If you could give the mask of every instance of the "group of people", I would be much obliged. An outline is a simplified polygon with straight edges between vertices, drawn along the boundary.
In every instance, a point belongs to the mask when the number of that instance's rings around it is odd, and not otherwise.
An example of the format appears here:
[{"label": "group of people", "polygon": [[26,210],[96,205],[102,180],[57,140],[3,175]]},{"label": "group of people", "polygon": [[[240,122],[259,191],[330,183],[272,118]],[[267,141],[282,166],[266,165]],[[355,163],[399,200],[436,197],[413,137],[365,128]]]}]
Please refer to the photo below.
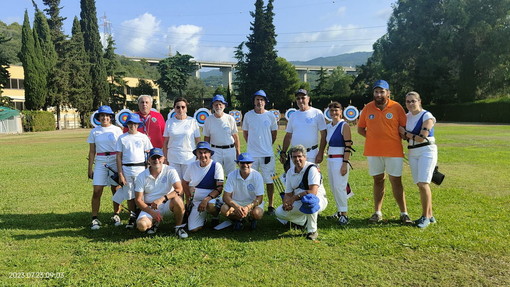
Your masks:
[{"label": "group of people", "polygon": [[[130,215],[126,228],[136,228],[149,234],[154,234],[165,216],[174,216],[175,234],[180,238],[188,238],[188,232],[195,232],[203,228],[209,217],[214,227],[233,225],[233,230],[240,230],[247,224],[253,231],[264,214],[275,215],[282,224],[289,224],[305,230],[307,239],[318,239],[317,215],[326,208],[328,203],[319,166],[327,149],[328,178],[336,205],[336,212],[328,218],[335,218],[341,226],[349,223],[348,210],[350,158],[354,151],[350,125],[342,118],[343,108],[337,101],[328,105],[332,121],[327,124],[323,113],[310,105],[310,97],[305,89],[300,89],[295,93],[298,109],[289,118],[279,160],[286,166],[281,205],[276,208],[274,199],[276,170],[273,146],[277,136],[278,125],[273,114],[264,108],[270,100],[263,90],[256,91],[252,97],[254,108],[245,114],[242,126],[243,136],[247,144],[247,152],[242,153],[235,119],[223,111],[228,104],[222,95],[215,95],[212,100],[212,115],[207,118],[203,127],[203,142],[198,124],[195,119],[187,115],[188,101],[178,97],[174,102],[175,116],[165,121],[161,114],[151,109],[153,100],[149,95],[138,98],[139,111],[128,116],[123,131],[113,124],[114,114],[109,106],[101,106],[95,116],[102,123],[91,131],[88,140],[90,144],[88,174],[93,181],[92,212],[92,230],[102,227],[98,217],[101,196],[104,186],[112,186],[114,214],[112,220],[115,226],[122,225],[120,215],[122,201],[127,201]],[[360,116],[357,132],[366,138],[364,155],[368,157],[369,171],[374,181],[374,213],[368,221],[375,223],[383,220],[381,209],[384,195],[385,173],[388,173],[393,192],[401,211],[400,220],[405,224],[414,224],[407,213],[405,197],[401,180],[403,161],[402,139],[409,142],[409,157],[413,178],[420,190],[423,212],[421,218],[415,222],[421,229],[435,221],[432,212],[430,182],[437,159],[437,150],[434,143],[433,130],[435,118],[421,107],[420,96],[414,91],[406,95],[407,115],[398,103],[390,99],[389,84],[381,79],[373,85],[374,100],[366,106]],[[267,209],[264,213],[264,186],[267,191]],[[229,219],[220,224],[220,214]],[[111,176],[111,171],[117,171],[118,179]]]}]

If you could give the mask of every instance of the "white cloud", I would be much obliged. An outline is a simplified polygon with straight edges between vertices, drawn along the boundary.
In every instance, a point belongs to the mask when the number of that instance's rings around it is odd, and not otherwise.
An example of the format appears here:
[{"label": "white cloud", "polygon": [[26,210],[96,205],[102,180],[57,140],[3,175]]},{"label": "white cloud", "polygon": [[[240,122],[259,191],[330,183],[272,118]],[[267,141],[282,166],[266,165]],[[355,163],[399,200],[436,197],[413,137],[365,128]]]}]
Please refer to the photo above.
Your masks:
[{"label": "white cloud", "polygon": [[172,54],[175,54],[176,50],[182,54],[187,54],[195,56],[199,50],[200,36],[200,32],[202,31],[202,27],[197,26],[193,25],[180,25],[178,26],[172,26],[168,28],[166,33],[164,37],[166,41],[171,48]]},{"label": "white cloud", "polygon": [[117,46],[120,54],[125,54],[129,56],[147,56],[145,57],[153,56],[155,51],[158,50],[159,43],[157,34],[160,29],[160,20],[157,20],[151,13],[144,13],[144,14],[136,18],[122,22],[120,28],[113,28],[119,36],[115,38]]},{"label": "white cloud", "polygon": [[337,10],[337,16],[344,16],[346,11],[347,11],[347,7],[343,6],[341,8],[340,6]]}]

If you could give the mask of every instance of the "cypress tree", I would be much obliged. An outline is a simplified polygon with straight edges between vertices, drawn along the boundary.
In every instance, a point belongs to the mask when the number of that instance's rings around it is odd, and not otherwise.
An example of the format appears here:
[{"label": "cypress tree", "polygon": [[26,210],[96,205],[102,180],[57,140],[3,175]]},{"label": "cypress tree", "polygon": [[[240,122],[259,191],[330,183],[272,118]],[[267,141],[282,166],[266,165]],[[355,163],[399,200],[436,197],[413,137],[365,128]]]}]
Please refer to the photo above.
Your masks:
[{"label": "cypress tree", "polygon": [[102,104],[106,104],[108,99],[108,89],[107,78],[102,49],[97,21],[95,1],[93,0],[80,0],[81,10],[80,16],[81,18],[80,22],[84,40],[85,50],[89,56],[91,81],[92,81],[93,101],[93,106],[97,107]]},{"label": "cypress tree", "polygon": [[[5,86],[6,85],[8,81],[10,76],[9,71],[6,69],[9,68],[9,60],[2,49],[0,49],[0,84],[1,86]],[[4,43],[9,41],[11,39],[7,39],[4,35],[0,35],[0,46]],[[0,97],[2,93],[1,87],[0,89]]]},{"label": "cypress tree", "polygon": [[41,47],[36,44],[34,37],[34,31],[32,31],[27,11],[25,11],[22,29],[22,45],[21,50],[18,56],[22,62],[24,70],[25,103],[25,107],[30,110],[36,110],[40,109],[44,106],[46,93],[46,80],[44,72],[44,65],[41,59],[41,53],[36,50]]},{"label": "cypress tree", "polygon": [[77,17],[75,17],[73,22],[72,33],[72,37],[69,42],[69,48],[68,59],[70,71],[69,84],[69,101],[74,108],[80,113],[80,119],[82,127],[86,127],[86,114],[93,109],[93,102],[90,69],[90,64],[88,60],[88,56],[85,50],[84,43],[83,32],[82,34],[80,23]]}]

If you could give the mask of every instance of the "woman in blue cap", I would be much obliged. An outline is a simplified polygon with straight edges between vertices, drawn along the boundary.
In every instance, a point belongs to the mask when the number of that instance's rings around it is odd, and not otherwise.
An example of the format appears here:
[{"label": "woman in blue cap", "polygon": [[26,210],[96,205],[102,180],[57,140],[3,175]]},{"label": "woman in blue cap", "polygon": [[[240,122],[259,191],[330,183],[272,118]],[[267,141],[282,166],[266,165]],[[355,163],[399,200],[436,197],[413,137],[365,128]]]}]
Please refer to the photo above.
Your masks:
[{"label": "woman in blue cap", "polygon": [[[92,218],[91,229],[96,230],[101,227],[101,223],[98,219],[98,214],[100,207],[100,201],[104,186],[111,186],[112,193],[114,194],[118,188],[118,184],[112,181],[107,166],[117,171],[116,158],[116,144],[117,140],[123,131],[117,126],[113,125],[114,114],[111,108],[106,106],[100,106],[95,115],[95,119],[100,121],[101,125],[92,129],[87,140],[89,144],[88,169],[88,177],[93,180],[93,193],[91,202],[92,208]],[[117,227],[122,224],[119,216],[120,208],[120,204],[113,202],[114,213],[112,220]]]}]

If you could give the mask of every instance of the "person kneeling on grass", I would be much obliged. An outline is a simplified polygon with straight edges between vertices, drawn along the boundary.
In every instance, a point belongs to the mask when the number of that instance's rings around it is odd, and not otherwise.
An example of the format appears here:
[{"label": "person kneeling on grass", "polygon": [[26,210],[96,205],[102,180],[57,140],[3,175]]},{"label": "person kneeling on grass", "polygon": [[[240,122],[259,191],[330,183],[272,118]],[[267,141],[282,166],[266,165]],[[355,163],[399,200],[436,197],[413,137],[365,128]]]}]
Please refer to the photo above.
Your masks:
[{"label": "person kneeling on grass", "polygon": [[218,217],[220,209],[219,207],[222,203],[219,197],[223,189],[224,175],[222,165],[218,162],[213,161],[211,157],[214,153],[208,142],[199,142],[193,153],[197,158],[196,161],[188,165],[182,181],[187,205],[189,207],[188,226],[188,230],[192,232],[198,231],[205,225],[207,214],[211,214],[213,217],[211,222],[214,227],[219,223]]},{"label": "person kneeling on grass", "polygon": [[243,226],[242,220],[246,219],[250,220],[250,226],[251,230],[256,229],[257,221],[262,218],[264,205],[263,201],[264,189],[264,183],[261,173],[251,168],[254,160],[249,153],[241,153],[237,160],[239,168],[233,171],[228,175],[224,190],[223,201],[225,202],[221,208],[221,213],[233,221],[233,226],[234,230],[241,230]]},{"label": "person kneeling on grass", "polygon": [[298,145],[290,149],[291,157],[295,168],[291,168],[287,171],[285,192],[283,200],[283,205],[279,206],[276,211],[276,216],[281,223],[285,224],[289,221],[295,224],[306,227],[307,235],[307,239],[314,240],[318,239],[317,223],[318,213],[322,211],[326,208],[328,203],[322,181],[322,177],[317,165],[307,161],[307,155],[306,148],[302,145]]},{"label": "person kneeling on grass", "polygon": [[182,239],[189,237],[184,228],[183,220],[184,212],[184,204],[181,198],[182,186],[176,170],[164,164],[164,158],[162,149],[158,148],[152,148],[149,154],[149,167],[137,176],[135,183],[135,201],[137,205],[141,210],[136,222],[137,229],[152,235],[156,232],[164,215],[174,215],[175,225],[175,234]]}]

